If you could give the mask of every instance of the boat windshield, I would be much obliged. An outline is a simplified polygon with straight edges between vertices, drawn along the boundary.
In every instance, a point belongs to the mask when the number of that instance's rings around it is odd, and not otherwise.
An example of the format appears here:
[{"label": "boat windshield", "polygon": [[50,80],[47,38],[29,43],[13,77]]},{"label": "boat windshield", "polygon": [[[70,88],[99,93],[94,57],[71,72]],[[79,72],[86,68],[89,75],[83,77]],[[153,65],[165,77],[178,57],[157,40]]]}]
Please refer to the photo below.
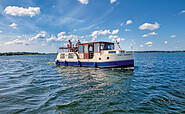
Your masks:
[{"label": "boat windshield", "polygon": [[101,43],[101,45],[100,49],[103,50],[113,50],[114,49],[114,45],[112,44]]}]

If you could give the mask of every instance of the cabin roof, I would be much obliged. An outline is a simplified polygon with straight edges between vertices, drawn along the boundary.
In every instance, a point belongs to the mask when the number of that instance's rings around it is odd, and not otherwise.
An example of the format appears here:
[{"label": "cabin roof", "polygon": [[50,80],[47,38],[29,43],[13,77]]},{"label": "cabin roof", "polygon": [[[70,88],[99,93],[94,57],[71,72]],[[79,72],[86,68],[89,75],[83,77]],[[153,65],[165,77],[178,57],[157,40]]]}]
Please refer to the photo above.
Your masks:
[{"label": "cabin roof", "polygon": [[82,43],[78,45],[80,45],[93,43],[104,43],[111,44],[115,44],[111,42],[108,42],[100,41],[98,42],[94,42]]}]

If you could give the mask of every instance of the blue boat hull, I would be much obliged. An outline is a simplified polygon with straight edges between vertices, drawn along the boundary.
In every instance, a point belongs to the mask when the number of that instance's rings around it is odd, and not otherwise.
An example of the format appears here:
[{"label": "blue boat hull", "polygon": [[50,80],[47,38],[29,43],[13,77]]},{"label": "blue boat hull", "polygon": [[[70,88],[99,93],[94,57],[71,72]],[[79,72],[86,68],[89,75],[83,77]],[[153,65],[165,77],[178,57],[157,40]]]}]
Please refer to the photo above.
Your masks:
[{"label": "blue boat hull", "polygon": [[102,62],[79,62],[81,61],[76,62],[62,61],[59,62],[57,59],[56,64],[56,65],[60,65],[73,66],[79,66],[83,67],[82,66],[94,67],[107,68],[105,67],[112,68],[117,68],[121,67],[119,68],[126,67],[134,67],[134,60],[130,60],[118,61]]}]

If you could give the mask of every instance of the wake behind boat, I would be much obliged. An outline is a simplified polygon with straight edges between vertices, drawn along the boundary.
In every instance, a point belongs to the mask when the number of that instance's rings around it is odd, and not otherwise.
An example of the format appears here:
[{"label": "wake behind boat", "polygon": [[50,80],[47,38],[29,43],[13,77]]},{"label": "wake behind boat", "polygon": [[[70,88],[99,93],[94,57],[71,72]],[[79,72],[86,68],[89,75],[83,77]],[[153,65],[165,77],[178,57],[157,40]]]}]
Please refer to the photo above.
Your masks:
[{"label": "wake behind boat", "polygon": [[77,47],[73,47],[72,49],[72,43],[66,47],[61,47],[59,48],[57,57],[55,61],[56,63],[56,65],[77,66],[84,67],[82,66],[87,66],[105,68],[115,68],[130,67],[134,67],[134,54],[133,52],[131,53],[126,52],[126,50],[121,50],[121,49],[118,43],[117,43],[120,50],[115,50],[115,48],[114,43],[110,42],[91,42],[89,43],[78,43]]}]

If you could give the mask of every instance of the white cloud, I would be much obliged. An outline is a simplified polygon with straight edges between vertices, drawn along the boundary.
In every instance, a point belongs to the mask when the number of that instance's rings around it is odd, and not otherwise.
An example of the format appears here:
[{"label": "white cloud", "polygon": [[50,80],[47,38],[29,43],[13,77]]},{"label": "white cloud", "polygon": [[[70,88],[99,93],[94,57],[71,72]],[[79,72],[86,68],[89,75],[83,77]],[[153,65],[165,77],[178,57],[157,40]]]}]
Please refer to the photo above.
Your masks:
[{"label": "white cloud", "polygon": [[144,44],[146,45],[152,45],[152,42],[148,42],[146,43]]},{"label": "white cloud", "polygon": [[177,36],[175,35],[171,35],[172,36],[169,36],[173,38]]},{"label": "white cloud", "polygon": [[147,36],[149,35],[146,34],[142,35],[142,37],[149,37]]},{"label": "white cloud", "polygon": [[148,45],[148,47],[152,47],[152,45]]},{"label": "white cloud", "polygon": [[140,45],[140,47],[144,47],[144,45]]},{"label": "white cloud", "polygon": [[116,35],[111,35],[107,38],[112,39],[112,41],[116,41],[117,39],[118,42],[126,40],[124,38],[120,38]]},{"label": "white cloud", "polygon": [[60,34],[59,32],[57,36],[59,37],[62,36],[66,34],[66,32],[60,32]]},{"label": "white cloud", "polygon": [[121,23],[120,26],[123,26],[123,23]]},{"label": "white cloud", "polygon": [[118,42],[126,40],[123,38],[118,38],[116,39],[112,39],[112,42],[117,40]]},{"label": "white cloud", "polygon": [[113,34],[117,34],[119,31],[119,29],[115,29],[117,30],[113,30],[111,33],[110,30],[98,30],[100,31],[96,30],[98,31],[94,31],[88,36],[92,37],[92,41],[94,41],[97,37],[98,35],[102,35]]},{"label": "white cloud", "polygon": [[130,20],[129,19],[126,23],[126,25],[131,24],[133,22]]},{"label": "white cloud", "polygon": [[159,33],[151,32],[149,33],[147,34],[149,35],[157,35]]},{"label": "white cloud", "polygon": [[32,41],[38,39],[42,39],[46,38],[47,31],[46,33],[46,31],[42,31],[35,36],[31,38],[30,37],[28,41]]},{"label": "white cloud", "polygon": [[185,10],[184,10],[179,13],[177,14],[179,15],[183,13],[185,13]]},{"label": "white cloud", "polygon": [[117,34],[116,36],[111,35],[107,38],[112,39],[118,38]]},{"label": "white cloud", "polygon": [[46,38],[46,42],[55,41],[57,41],[57,38],[53,35],[51,35],[51,37],[47,39]]},{"label": "white cloud", "polygon": [[10,41],[5,43],[4,45],[17,44],[29,45],[30,43],[29,44],[26,40],[22,40],[16,39],[17,40]]},{"label": "white cloud", "polygon": [[110,0],[110,2],[111,4],[117,1],[115,0]]},{"label": "white cloud", "polygon": [[74,39],[73,38],[77,39],[79,37],[75,35],[70,34],[72,35],[63,35],[57,38],[57,41],[61,41],[65,40],[66,41]]},{"label": "white cloud", "polygon": [[111,34],[110,30],[100,30],[98,31],[93,31],[90,36],[91,36],[94,37],[92,36],[104,35]]},{"label": "white cloud", "polygon": [[52,47],[55,47],[55,44],[52,44]]},{"label": "white cloud", "polygon": [[160,26],[156,21],[155,24],[145,23],[138,28],[142,30],[148,29],[149,30],[154,30],[159,28]]},{"label": "white cloud", "polygon": [[15,23],[10,24],[12,25],[8,25],[11,27],[15,29],[16,29],[18,25]]},{"label": "white cloud", "polygon": [[77,41],[78,41],[79,38],[84,38],[84,36],[79,36],[71,34],[70,35],[66,35],[66,32],[61,32],[59,33],[58,33],[57,37],[52,34],[51,37],[46,39],[46,42],[55,41],[66,41],[71,40],[72,42]]},{"label": "white cloud", "polygon": [[142,37],[147,37],[151,35],[157,35],[159,33],[151,32],[150,33],[142,35]]},{"label": "white cloud", "polygon": [[109,31],[111,30],[103,30],[105,31],[101,31],[100,34],[104,35],[112,33]]},{"label": "white cloud", "polygon": [[1,34],[3,32],[1,31],[0,31]]},{"label": "white cloud", "polygon": [[93,36],[92,41],[94,41],[97,37],[98,36]]},{"label": "white cloud", "polygon": [[31,16],[29,17],[35,16],[35,15],[40,13],[40,8],[38,7],[30,7],[26,8],[15,6],[9,6],[5,8],[4,12],[7,14],[15,16]]},{"label": "white cloud", "polygon": [[119,29],[115,29],[117,30],[113,30],[112,33],[113,34],[117,34],[119,31]]},{"label": "white cloud", "polygon": [[167,44],[169,42],[166,41],[163,43]]},{"label": "white cloud", "polygon": [[118,42],[126,40],[123,38],[118,38],[117,40]]},{"label": "white cloud", "polygon": [[131,31],[130,29],[125,29],[126,32]]},{"label": "white cloud", "polygon": [[95,36],[99,35],[99,31],[96,31],[92,32],[93,33],[89,36]]},{"label": "white cloud", "polygon": [[41,46],[46,46],[48,44],[41,44]]},{"label": "white cloud", "polygon": [[88,0],[77,0],[82,4],[88,4]]}]

